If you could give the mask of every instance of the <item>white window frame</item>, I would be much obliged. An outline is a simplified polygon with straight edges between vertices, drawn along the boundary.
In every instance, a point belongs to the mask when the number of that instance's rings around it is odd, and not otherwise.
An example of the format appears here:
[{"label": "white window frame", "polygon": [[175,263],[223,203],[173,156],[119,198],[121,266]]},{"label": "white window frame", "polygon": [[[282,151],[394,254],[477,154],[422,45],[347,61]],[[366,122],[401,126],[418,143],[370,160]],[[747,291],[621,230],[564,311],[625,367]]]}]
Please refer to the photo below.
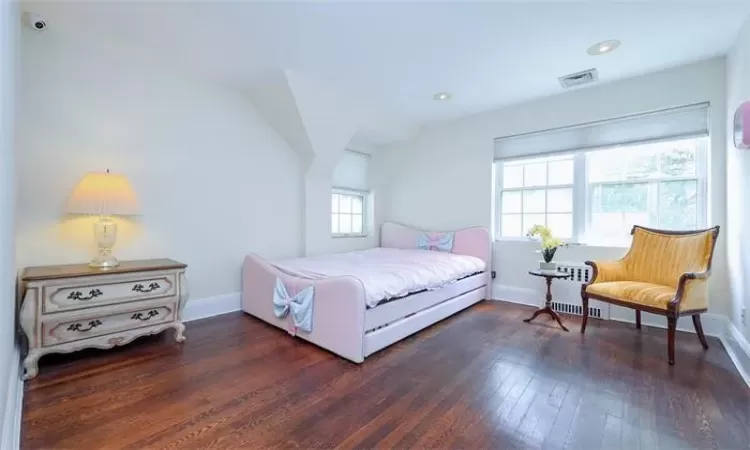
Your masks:
[{"label": "white window frame", "polygon": [[[582,150],[573,153],[574,164],[573,193],[573,238],[564,240],[570,243],[617,247],[628,246],[627,242],[604,243],[592,240],[592,204],[593,187],[588,181],[586,153],[607,150],[608,148]],[[706,228],[708,220],[708,154],[709,136],[692,138],[699,140],[696,149],[696,175],[684,177],[658,177],[639,180],[625,181],[599,182],[595,185],[618,184],[657,183],[665,181],[677,181],[696,180],[698,197],[696,206],[697,210],[699,228]],[[532,155],[522,158],[498,159],[494,160],[495,188],[495,213],[493,218],[495,222],[495,241],[526,241],[528,237],[502,236],[502,192],[507,191],[520,191],[534,189],[549,189],[570,187],[570,185],[528,187],[503,189],[503,163],[512,161],[542,158],[546,156],[562,156],[569,153],[560,153],[552,155]],[[664,142],[682,140],[680,139],[671,139]],[[623,148],[633,146],[624,144]]]},{"label": "white window frame", "polygon": [[[333,187],[331,194],[331,201],[334,195],[341,195],[353,197],[360,197],[362,200],[362,232],[338,233],[333,233],[331,230],[331,237],[336,238],[361,238],[369,236],[369,206],[370,192],[368,191],[349,189]],[[331,223],[333,212],[332,207],[329,211],[329,232],[331,229]],[[343,213],[347,214],[356,215],[353,213]],[[341,214],[340,212],[335,214]],[[329,205],[331,204],[329,200]]]},{"label": "white window frame", "polygon": [[[524,236],[502,236],[502,192],[521,192],[535,190],[545,190],[545,205],[547,205],[548,190],[561,189],[572,189],[573,193],[573,209],[570,213],[573,217],[573,237],[565,240],[570,241],[576,239],[575,216],[575,195],[576,191],[575,186],[577,164],[576,163],[576,154],[573,159],[574,164],[573,183],[569,184],[546,185],[511,188],[503,188],[503,166],[505,162],[538,159],[543,159],[553,155],[542,155],[526,158],[516,158],[505,160],[496,160],[495,163],[500,165],[496,169],[496,225],[496,239],[521,241],[529,239]],[[522,200],[521,213],[512,213],[520,216],[523,224],[523,202]],[[549,165],[546,171],[546,178],[545,182],[549,183]],[[553,157],[567,156],[564,154],[558,154]],[[544,215],[553,214],[545,210]]]}]

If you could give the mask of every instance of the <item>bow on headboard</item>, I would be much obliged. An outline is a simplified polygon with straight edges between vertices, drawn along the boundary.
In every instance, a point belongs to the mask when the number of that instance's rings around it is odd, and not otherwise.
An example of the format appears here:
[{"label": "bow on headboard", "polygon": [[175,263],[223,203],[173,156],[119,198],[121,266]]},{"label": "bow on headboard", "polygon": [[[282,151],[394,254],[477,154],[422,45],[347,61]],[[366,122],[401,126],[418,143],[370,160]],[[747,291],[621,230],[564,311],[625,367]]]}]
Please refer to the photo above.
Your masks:
[{"label": "bow on headboard", "polygon": [[417,249],[428,250],[447,252],[452,252],[454,237],[454,232],[434,233],[425,233],[427,232],[419,234],[417,241]]}]

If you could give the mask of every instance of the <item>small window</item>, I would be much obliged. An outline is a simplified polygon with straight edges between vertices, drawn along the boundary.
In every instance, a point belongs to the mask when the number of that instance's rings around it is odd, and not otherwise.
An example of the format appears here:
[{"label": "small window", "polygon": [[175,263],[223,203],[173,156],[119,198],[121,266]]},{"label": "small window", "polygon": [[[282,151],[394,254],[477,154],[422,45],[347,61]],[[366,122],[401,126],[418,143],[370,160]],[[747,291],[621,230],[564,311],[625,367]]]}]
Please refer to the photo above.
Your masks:
[{"label": "small window", "polygon": [[365,217],[367,194],[363,192],[355,192],[349,191],[335,190],[332,194],[331,225],[331,232],[334,237],[367,236],[365,222]]}]

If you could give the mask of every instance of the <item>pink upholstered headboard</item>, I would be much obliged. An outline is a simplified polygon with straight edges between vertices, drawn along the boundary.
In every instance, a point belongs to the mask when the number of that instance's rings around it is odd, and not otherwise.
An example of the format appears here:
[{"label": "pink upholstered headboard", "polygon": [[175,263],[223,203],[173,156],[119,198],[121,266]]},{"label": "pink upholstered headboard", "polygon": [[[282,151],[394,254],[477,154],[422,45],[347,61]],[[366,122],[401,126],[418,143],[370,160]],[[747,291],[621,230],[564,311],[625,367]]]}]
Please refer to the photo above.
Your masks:
[{"label": "pink upholstered headboard", "polygon": [[[489,231],[483,227],[471,227],[454,232],[454,237],[452,253],[467,255],[476,257],[484,260],[489,271],[491,264],[491,243]],[[425,232],[424,231],[389,222],[382,224],[381,233],[381,247],[404,249],[413,249],[417,248],[417,244],[418,236]]]}]

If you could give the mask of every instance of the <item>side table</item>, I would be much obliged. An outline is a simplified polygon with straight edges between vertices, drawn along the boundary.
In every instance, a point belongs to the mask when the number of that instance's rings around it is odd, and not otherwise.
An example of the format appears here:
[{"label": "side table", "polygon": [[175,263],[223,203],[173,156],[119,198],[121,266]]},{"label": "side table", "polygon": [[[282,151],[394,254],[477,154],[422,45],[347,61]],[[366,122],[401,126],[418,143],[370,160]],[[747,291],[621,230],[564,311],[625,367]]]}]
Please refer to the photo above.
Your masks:
[{"label": "side table", "polygon": [[531,275],[545,278],[547,289],[545,306],[535,311],[531,317],[523,321],[528,323],[534,320],[538,316],[543,313],[546,313],[554,319],[564,331],[568,332],[569,330],[563,325],[559,316],[551,307],[552,296],[551,293],[551,285],[553,279],[565,279],[571,277],[572,274],[564,272],[556,272],[536,270],[531,270],[527,272]]}]

